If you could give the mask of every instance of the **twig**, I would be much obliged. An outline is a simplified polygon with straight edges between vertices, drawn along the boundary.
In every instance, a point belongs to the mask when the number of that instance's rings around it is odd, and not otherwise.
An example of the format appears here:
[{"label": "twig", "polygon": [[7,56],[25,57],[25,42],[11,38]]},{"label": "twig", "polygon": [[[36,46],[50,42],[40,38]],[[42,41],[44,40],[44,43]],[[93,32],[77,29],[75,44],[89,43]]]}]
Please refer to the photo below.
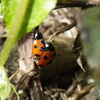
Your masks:
[{"label": "twig", "polygon": [[95,87],[94,86],[94,84],[92,84],[90,85],[85,87],[79,92],[75,94],[71,97],[72,99],[73,100],[79,100],[83,97],[88,93],[90,92],[91,88]]},{"label": "twig", "polygon": [[100,6],[100,0],[58,0],[56,8],[61,8],[74,7],[79,7],[86,8],[96,6]]},{"label": "twig", "polygon": [[13,75],[9,77],[10,82],[16,75],[17,75],[20,70],[18,69]]},{"label": "twig", "polygon": [[[32,71],[28,73],[23,75],[22,76],[19,80],[15,87],[16,91],[18,91],[21,87],[22,89],[26,87],[24,86],[27,86],[29,81],[32,76],[36,74],[34,71]],[[13,91],[10,96],[8,100],[13,100],[15,95],[14,91]],[[31,73],[31,74],[30,75],[30,73]]]},{"label": "twig", "polygon": [[48,40],[48,42],[52,42],[58,35],[65,31],[67,31],[72,28],[76,25],[76,22],[73,23],[60,29],[53,34],[51,36]]},{"label": "twig", "polygon": [[56,100],[53,96],[51,92],[52,91],[49,91],[47,87],[45,87],[46,91],[48,94],[49,96],[50,94],[50,97],[54,100]]},{"label": "twig", "polygon": [[57,92],[66,92],[66,90],[57,88],[52,89],[48,90],[52,93]]},{"label": "twig", "polygon": [[29,82],[29,88],[30,92],[31,100],[45,100],[44,96],[43,91],[40,80],[41,79],[37,78],[32,77]]},{"label": "twig", "polygon": [[85,72],[86,72],[84,68],[81,60],[83,54],[80,50],[79,54],[80,52],[80,56],[77,58],[77,62],[81,69]]},{"label": "twig", "polygon": [[69,96],[73,94],[73,91],[75,91],[75,87],[76,88],[78,83],[82,82],[82,79],[79,79],[79,77],[75,80],[73,80],[73,82],[68,89],[67,88],[66,94]]},{"label": "twig", "polygon": [[82,49],[82,46],[78,47],[72,50],[72,52],[74,52],[78,51]]}]

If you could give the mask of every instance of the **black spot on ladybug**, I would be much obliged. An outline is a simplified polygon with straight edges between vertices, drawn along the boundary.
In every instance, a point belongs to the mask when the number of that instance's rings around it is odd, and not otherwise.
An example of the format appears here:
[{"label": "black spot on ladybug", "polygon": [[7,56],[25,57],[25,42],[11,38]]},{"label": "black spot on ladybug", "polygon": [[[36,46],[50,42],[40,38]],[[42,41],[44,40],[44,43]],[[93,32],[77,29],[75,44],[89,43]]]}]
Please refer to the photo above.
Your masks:
[{"label": "black spot on ladybug", "polygon": [[52,63],[54,61],[52,60],[48,62],[48,65]]},{"label": "black spot on ladybug", "polygon": [[44,56],[43,59],[46,60],[49,58],[46,56]]},{"label": "black spot on ladybug", "polygon": [[39,54],[35,54],[35,56],[40,57],[40,55]]},{"label": "black spot on ladybug", "polygon": [[34,48],[37,48],[36,44],[35,46],[34,44]]}]

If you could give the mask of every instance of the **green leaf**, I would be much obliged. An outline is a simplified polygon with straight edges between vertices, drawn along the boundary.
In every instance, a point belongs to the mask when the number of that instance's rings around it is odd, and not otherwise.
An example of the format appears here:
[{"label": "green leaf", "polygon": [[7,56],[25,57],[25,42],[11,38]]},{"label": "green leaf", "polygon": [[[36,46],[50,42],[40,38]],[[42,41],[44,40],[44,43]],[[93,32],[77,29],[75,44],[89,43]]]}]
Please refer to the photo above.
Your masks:
[{"label": "green leaf", "polygon": [[0,65],[0,100],[3,100],[7,99],[7,98],[9,95],[11,91],[11,84],[8,79],[6,75],[6,73],[4,67],[1,67]]},{"label": "green leaf", "polygon": [[4,68],[5,67],[0,66],[0,100],[6,100],[8,97],[11,91],[12,88],[17,96],[18,100],[19,100],[19,96],[14,87],[10,82],[6,74],[6,72]]},{"label": "green leaf", "polygon": [[[47,15],[51,10],[52,9],[55,7],[56,1],[57,0],[41,0],[43,1],[39,0],[27,0],[29,1],[25,3],[28,3],[27,6],[26,10],[24,10],[25,6],[22,7],[22,4],[20,7],[19,4],[21,0],[3,0],[2,2],[3,8],[3,12],[6,24],[8,30],[10,30],[12,26],[12,22],[13,23],[16,12],[18,9],[18,14],[16,15],[20,16],[20,13],[22,13],[24,17],[24,19],[22,21],[22,26],[23,26],[20,33],[19,32],[19,36],[21,34],[25,34],[34,28],[35,27],[39,25],[40,25],[41,22],[45,19]],[[16,17],[16,21],[19,21],[17,19]],[[18,22],[14,23],[16,24]],[[24,33],[25,31],[26,33]],[[11,34],[10,32],[9,34]],[[22,1],[23,3],[23,0]]]}]

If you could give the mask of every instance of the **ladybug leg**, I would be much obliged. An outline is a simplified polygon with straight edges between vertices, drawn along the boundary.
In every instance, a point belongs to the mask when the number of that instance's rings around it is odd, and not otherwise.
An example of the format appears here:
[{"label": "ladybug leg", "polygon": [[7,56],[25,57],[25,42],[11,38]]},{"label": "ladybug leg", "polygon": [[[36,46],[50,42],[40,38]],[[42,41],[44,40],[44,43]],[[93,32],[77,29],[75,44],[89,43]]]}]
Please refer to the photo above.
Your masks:
[{"label": "ladybug leg", "polygon": [[45,66],[39,65],[40,69],[41,68]]},{"label": "ladybug leg", "polygon": [[38,47],[40,51],[46,51],[46,48],[42,47]]},{"label": "ladybug leg", "polygon": [[42,57],[37,57],[39,58],[35,57],[37,55],[33,55],[32,58],[38,60]]},{"label": "ladybug leg", "polygon": [[41,58],[42,57],[38,58],[34,58],[34,62],[37,63],[38,63],[38,62]]}]

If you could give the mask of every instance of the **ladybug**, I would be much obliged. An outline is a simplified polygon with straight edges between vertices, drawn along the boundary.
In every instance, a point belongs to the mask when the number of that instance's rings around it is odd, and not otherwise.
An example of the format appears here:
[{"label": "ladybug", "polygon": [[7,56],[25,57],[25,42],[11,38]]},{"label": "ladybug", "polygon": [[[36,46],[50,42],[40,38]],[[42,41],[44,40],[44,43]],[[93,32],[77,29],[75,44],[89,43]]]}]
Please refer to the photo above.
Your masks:
[{"label": "ladybug", "polygon": [[45,44],[43,39],[43,35],[37,30],[35,30],[33,38],[34,38],[32,45],[32,54],[34,58],[38,58],[39,59],[41,57],[45,50]]},{"label": "ladybug", "polygon": [[42,55],[40,59],[36,62],[37,65],[42,67],[45,66],[46,66],[52,63],[54,60],[56,53],[55,54],[55,49],[51,43],[45,41],[45,47],[46,47],[45,51]]}]

